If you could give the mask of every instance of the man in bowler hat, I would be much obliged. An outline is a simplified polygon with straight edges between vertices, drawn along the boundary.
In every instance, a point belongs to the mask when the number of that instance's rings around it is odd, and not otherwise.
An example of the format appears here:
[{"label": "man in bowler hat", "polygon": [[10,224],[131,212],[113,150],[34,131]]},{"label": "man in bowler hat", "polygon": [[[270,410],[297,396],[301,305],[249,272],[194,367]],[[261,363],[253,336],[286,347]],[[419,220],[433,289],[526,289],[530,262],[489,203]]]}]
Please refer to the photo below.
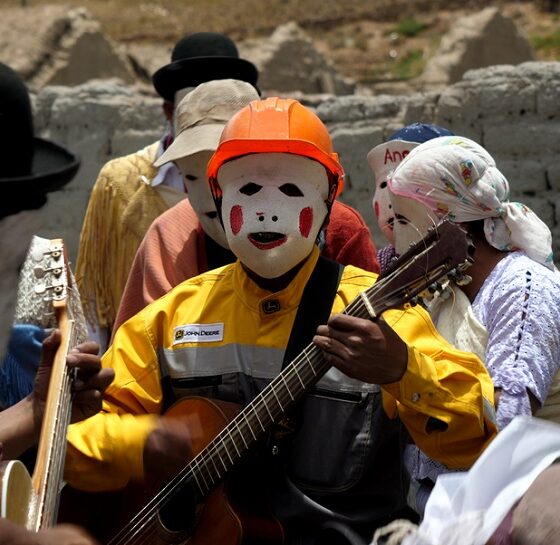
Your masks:
[{"label": "man in bowler hat", "polygon": [[76,278],[86,313],[91,336],[105,348],[115,320],[116,314],[133,259],[145,233],[153,220],[168,209],[187,196],[181,175],[172,162],[156,168],[154,164],[173,141],[173,120],[175,104],[200,83],[223,79],[237,79],[256,86],[259,73],[252,63],[240,57],[235,43],[226,36],[208,31],[188,35],[179,41],[172,51],[171,62],[158,70],[153,76],[154,88],[163,99],[163,110],[170,127],[160,140],[132,154],[111,160],[102,168],[93,188],[82,228],[76,270]]}]

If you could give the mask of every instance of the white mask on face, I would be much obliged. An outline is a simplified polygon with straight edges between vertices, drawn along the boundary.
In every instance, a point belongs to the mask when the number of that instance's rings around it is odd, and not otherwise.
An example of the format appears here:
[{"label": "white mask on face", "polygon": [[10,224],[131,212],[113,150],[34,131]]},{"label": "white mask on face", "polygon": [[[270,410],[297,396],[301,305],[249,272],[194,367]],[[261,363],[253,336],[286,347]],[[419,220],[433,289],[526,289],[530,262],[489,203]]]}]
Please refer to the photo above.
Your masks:
[{"label": "white mask on face", "polygon": [[395,218],[389,194],[388,181],[393,172],[398,165],[417,144],[416,143],[397,140],[393,140],[377,146],[368,153],[367,160],[373,172],[375,180],[375,189],[372,201],[373,209],[376,216],[379,227],[383,234],[390,243],[394,244],[394,235],[393,231]]},{"label": "white mask on face", "polygon": [[206,176],[206,170],[207,164],[213,152],[211,151],[201,151],[190,156],[179,159],[175,161],[182,174],[184,183],[187,191],[189,200],[198,218],[205,233],[209,236],[217,243],[224,248],[229,248],[225,234],[219,218]]},{"label": "white mask on face", "polygon": [[387,181],[387,177],[379,181],[376,179],[376,189],[373,198],[372,203],[379,227],[386,239],[392,244],[394,244],[394,215],[390,201]]},{"label": "white mask on face", "polygon": [[20,268],[24,261],[33,235],[38,232],[43,222],[43,216],[42,209],[23,211],[17,214],[8,216],[0,220],[0,254],[3,258],[0,262],[0,358],[4,357],[10,335],[17,295]]},{"label": "white mask on face", "polygon": [[218,173],[218,182],[223,192],[222,213],[226,234],[230,248],[244,265],[259,276],[267,279],[278,278],[296,266],[311,253],[320,229],[327,215],[326,200],[328,196],[329,186],[326,170],[320,163],[302,156],[280,153],[260,153],[242,157],[223,165]]},{"label": "white mask on face", "polygon": [[439,222],[438,216],[423,204],[415,200],[397,195],[388,189],[388,194],[392,205],[392,209],[395,216],[394,231],[393,229],[395,250],[398,255],[402,254],[409,248],[411,244],[419,241],[426,235],[429,228],[435,225]]}]

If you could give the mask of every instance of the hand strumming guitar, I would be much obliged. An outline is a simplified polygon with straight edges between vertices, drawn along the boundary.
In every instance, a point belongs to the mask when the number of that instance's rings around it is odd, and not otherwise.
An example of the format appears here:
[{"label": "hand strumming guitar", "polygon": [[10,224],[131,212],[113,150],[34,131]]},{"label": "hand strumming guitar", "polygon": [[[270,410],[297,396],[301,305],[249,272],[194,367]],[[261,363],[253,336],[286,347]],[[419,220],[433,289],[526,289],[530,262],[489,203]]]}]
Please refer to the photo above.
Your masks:
[{"label": "hand strumming guitar", "polygon": [[157,426],[148,436],[144,448],[143,458],[144,462],[144,471],[146,476],[158,480],[167,480],[178,474],[192,458],[191,443],[192,431],[188,424],[179,420],[160,418]]}]

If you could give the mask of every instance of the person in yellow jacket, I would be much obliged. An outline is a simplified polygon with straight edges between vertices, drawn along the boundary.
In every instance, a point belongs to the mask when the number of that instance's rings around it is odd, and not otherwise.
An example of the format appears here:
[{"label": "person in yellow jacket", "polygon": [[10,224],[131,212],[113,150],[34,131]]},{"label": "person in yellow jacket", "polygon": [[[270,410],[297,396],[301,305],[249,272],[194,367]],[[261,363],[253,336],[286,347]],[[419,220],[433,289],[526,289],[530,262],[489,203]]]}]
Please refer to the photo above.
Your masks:
[{"label": "person in yellow jacket", "polygon": [[[307,327],[299,315],[301,298],[321,279],[313,275],[320,262],[316,236],[327,220],[333,200],[342,186],[344,173],[325,126],[312,112],[294,100],[273,98],[252,102],[226,123],[219,145],[208,165],[208,175],[230,248],[238,258],[236,262],[185,281],[120,326],[103,361],[116,375],[100,414],[70,428],[65,478],[74,486],[93,491],[119,488],[148,476],[172,477],[189,463],[191,451],[198,455],[184,471],[197,498],[206,496],[248,450],[287,412],[292,416],[293,430],[275,434],[250,469],[265,468],[269,508],[281,525],[285,543],[314,543],[326,523],[342,522],[367,539],[377,527],[406,514],[407,479],[401,454],[408,441],[413,441],[430,456],[453,468],[468,468],[495,436],[492,381],[476,355],[456,350],[440,336],[422,308],[387,310],[379,320],[342,314],[356,297],[375,283],[378,276],[349,265],[343,269],[327,310],[331,315],[305,342],[314,341],[291,365],[285,360],[298,329]],[[159,418],[171,403],[188,395],[238,403],[246,408],[217,439],[218,448],[197,452],[210,423],[196,412],[180,422]],[[203,526],[219,533],[225,521],[219,516],[213,524]],[[166,500],[158,494],[154,506]],[[216,533],[207,542],[220,542]],[[295,413],[289,410],[301,398]]]}]

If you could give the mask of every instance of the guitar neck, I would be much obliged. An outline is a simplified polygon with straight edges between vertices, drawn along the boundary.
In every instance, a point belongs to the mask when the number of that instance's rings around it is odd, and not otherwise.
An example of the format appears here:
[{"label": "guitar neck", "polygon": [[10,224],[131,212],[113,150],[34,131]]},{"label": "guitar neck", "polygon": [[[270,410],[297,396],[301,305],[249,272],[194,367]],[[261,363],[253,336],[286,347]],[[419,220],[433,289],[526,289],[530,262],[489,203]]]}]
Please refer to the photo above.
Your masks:
[{"label": "guitar neck", "polygon": [[[269,430],[317,383],[330,367],[322,351],[313,344],[309,345],[247,406],[173,479],[150,502],[111,542],[116,544],[133,543],[142,532],[157,516],[158,510],[174,499],[180,490],[188,488],[194,492],[197,500],[203,500],[253,445]],[[464,230],[459,226],[445,221],[429,231],[428,235],[406,252],[386,274],[352,301],[344,310],[345,314],[374,320],[386,310],[400,307],[437,290],[436,281],[451,273],[458,280],[463,278],[463,272],[472,261],[473,247]]]},{"label": "guitar neck", "polygon": [[314,345],[310,343],[297,359],[290,364],[246,407],[242,410],[202,452],[190,462],[183,474],[195,487],[200,497],[205,497],[212,489],[252,446],[269,430],[284,417],[295,404],[325,373],[330,367],[324,358],[323,353]]},{"label": "guitar neck", "polygon": [[61,332],[61,343],[55,357],[52,369],[34,472],[32,478],[32,486],[36,496],[36,501],[31,510],[30,525],[35,531],[52,526],[56,520],[60,488],[62,481],[66,448],[66,436],[71,414],[71,388],[72,378],[66,364],[66,357],[69,351],[76,343],[74,321],[68,318],[67,307],[59,308],[58,326]]},{"label": "guitar neck", "polygon": [[[321,350],[315,344],[309,344],[249,405],[245,407],[187,467],[183,477],[190,481],[201,497],[205,497],[224,476],[259,439],[285,416],[288,411],[313,387],[330,368]],[[345,310],[345,314],[365,318],[375,316],[381,309],[375,308],[370,300],[378,289],[375,285],[352,302]]]},{"label": "guitar neck", "polygon": [[[194,458],[175,480],[177,486],[188,480],[201,497],[205,497],[247,451],[268,431],[285,416],[286,412],[310,389],[316,384],[329,368],[322,351],[310,343],[252,402],[241,411],[207,447]],[[345,314],[362,318],[375,319],[385,311],[411,302],[435,282],[452,271],[458,274],[471,263],[472,245],[461,228],[445,221],[402,256],[390,271],[352,301],[344,310]]]}]

